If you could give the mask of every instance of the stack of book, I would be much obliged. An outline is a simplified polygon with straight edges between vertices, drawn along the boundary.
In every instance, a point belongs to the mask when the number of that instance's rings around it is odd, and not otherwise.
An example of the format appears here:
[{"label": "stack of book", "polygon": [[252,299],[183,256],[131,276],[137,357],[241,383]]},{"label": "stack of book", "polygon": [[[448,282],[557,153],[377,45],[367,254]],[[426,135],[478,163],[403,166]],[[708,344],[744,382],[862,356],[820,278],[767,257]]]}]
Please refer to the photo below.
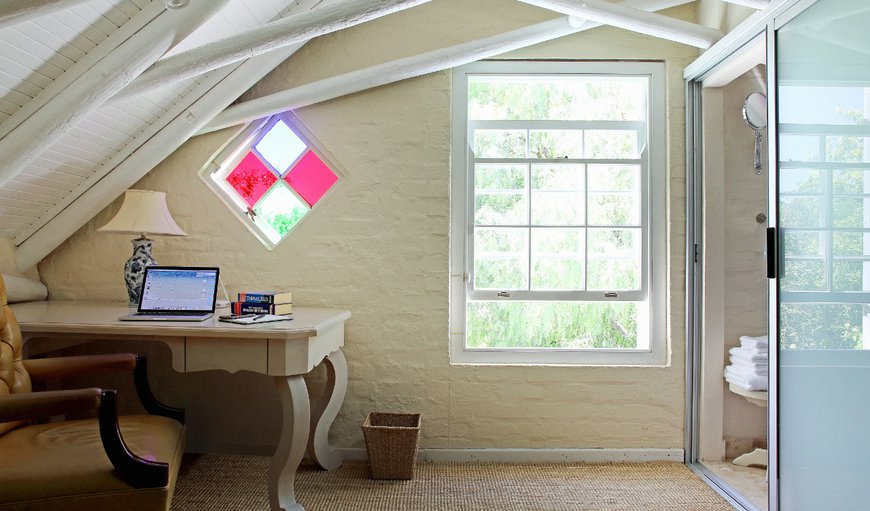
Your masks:
[{"label": "stack of book", "polygon": [[289,291],[252,291],[239,293],[237,301],[231,303],[231,310],[232,314],[262,314],[285,315],[292,313],[292,293]]}]

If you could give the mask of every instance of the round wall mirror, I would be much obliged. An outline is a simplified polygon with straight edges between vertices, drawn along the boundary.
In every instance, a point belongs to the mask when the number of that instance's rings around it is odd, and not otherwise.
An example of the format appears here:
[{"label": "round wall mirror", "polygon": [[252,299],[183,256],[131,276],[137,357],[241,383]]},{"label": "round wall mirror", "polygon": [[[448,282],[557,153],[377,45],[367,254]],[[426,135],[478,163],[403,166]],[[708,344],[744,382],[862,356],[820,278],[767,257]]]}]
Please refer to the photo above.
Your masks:
[{"label": "round wall mirror", "polygon": [[765,95],[759,92],[753,92],[747,96],[743,106],[743,117],[746,123],[755,130],[755,134],[754,169],[757,175],[761,174],[762,167],[761,140],[761,130],[767,127],[767,99]]},{"label": "round wall mirror", "polygon": [[765,95],[759,92],[753,92],[746,97],[743,108],[743,117],[747,124],[757,130],[763,129],[767,127],[767,99]]}]

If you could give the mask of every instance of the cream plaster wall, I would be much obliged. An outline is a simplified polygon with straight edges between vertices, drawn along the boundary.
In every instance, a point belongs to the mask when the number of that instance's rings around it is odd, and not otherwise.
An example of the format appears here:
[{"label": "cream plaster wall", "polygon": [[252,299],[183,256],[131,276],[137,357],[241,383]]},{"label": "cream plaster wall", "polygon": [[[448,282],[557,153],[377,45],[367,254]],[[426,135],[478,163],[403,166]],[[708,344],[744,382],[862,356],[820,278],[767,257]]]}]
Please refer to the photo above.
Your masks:
[{"label": "cream plaster wall", "polygon": [[[269,253],[215,198],[195,173],[228,138],[228,130],[192,139],[141,180],[135,188],[167,191],[170,210],[190,237],[157,239],[154,256],[161,264],[218,264],[230,294],[246,288],[292,287],[296,305],[346,308],[354,314],[347,324],[346,349],[350,373],[348,395],[331,434],[332,443],[346,447],[362,447],[360,425],[367,411],[415,411],[423,413],[422,448],[682,448],[683,440],[684,378],[684,246],[685,174],[683,68],[697,56],[696,49],[604,27],[507,55],[511,58],[653,59],[666,61],[668,89],[668,183],[669,311],[668,315],[669,363],[668,367],[531,367],[451,366],[448,357],[448,288],[451,73],[441,72],[385,86],[302,109],[296,113],[329,152],[344,178],[282,244]],[[252,97],[328,75],[552,18],[552,13],[509,0],[437,0],[423,6],[313,41],[248,93]],[[279,420],[270,383],[251,375],[170,375],[164,367],[158,392],[172,394],[173,403],[189,407],[193,448],[246,451],[264,450],[275,442]],[[125,299],[120,267],[131,251],[126,237],[95,232],[119,207],[117,200],[39,264],[41,273],[56,298]],[[669,11],[670,15],[694,19],[692,5]]]}]

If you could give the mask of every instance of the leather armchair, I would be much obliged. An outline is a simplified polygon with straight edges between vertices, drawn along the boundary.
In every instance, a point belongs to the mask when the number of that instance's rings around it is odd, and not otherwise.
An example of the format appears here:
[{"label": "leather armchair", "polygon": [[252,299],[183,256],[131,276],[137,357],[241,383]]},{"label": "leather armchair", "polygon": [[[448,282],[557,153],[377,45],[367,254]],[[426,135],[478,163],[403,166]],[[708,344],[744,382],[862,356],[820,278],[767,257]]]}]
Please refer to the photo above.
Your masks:
[{"label": "leather armchair", "polygon": [[[0,511],[38,510],[42,511],[116,509],[149,511],[169,509],[184,447],[184,411],[161,405],[152,395],[147,383],[146,358],[132,354],[119,354],[23,360],[22,355],[22,338],[17,321],[7,304],[5,284],[0,276]],[[108,371],[132,371],[139,397],[150,415],[126,416],[118,417],[116,391],[96,388],[33,392],[33,383]],[[98,418],[57,421],[56,416],[95,410]],[[45,418],[55,418],[49,422],[33,422]]]}]

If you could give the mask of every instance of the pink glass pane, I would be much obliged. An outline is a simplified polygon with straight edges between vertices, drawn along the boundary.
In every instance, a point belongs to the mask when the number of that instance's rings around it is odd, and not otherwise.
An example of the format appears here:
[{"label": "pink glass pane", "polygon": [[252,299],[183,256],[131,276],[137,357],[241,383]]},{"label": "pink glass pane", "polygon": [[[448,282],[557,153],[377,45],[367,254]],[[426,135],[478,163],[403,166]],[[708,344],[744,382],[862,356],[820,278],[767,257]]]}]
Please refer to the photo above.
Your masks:
[{"label": "pink glass pane", "polygon": [[285,178],[288,183],[309,205],[313,206],[329,189],[339,179],[320,159],[313,151],[309,151],[296,165]]},{"label": "pink glass pane", "polygon": [[245,157],[225,179],[247,203],[249,206],[253,206],[273,184],[277,179],[273,172],[269,170],[257,156],[253,152],[249,152]]}]

